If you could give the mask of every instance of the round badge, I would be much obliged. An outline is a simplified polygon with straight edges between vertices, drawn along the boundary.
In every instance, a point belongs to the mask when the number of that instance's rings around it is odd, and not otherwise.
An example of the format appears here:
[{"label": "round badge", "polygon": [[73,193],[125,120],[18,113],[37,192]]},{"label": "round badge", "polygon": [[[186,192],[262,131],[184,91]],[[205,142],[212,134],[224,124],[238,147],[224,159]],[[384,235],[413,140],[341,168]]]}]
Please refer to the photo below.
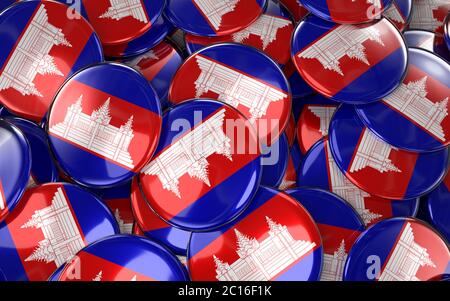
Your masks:
[{"label": "round badge", "polygon": [[186,256],[189,240],[192,232],[176,228],[165,222],[155,214],[146,201],[143,196],[136,178],[134,178],[132,184],[131,203],[133,212],[137,222],[138,228],[136,233],[154,240],[165,246],[178,255]]},{"label": "round badge", "polygon": [[196,100],[183,103],[167,111],[163,118],[163,130],[156,154],[148,165],[140,172],[140,182],[144,195],[152,208],[159,216],[170,224],[183,229],[192,231],[213,229],[229,222],[243,211],[249,204],[259,184],[261,171],[261,158],[258,139],[254,129],[245,117],[232,107],[220,102],[211,100]]},{"label": "round badge", "polygon": [[344,281],[426,281],[445,272],[450,260],[450,253],[446,244],[437,233],[420,220],[408,218],[395,218],[380,222],[367,230],[360,236],[353,246],[348,256],[344,271]]},{"label": "round badge", "polygon": [[324,254],[323,259],[323,263],[320,281],[342,281],[345,263],[350,249],[365,227],[358,215],[350,205],[337,196],[331,193],[317,189],[303,188],[291,190],[285,192],[297,200],[309,212],[316,223],[322,238]]},{"label": "round badge", "polygon": [[49,277],[47,281],[50,282],[57,282],[61,274],[65,267],[65,265],[61,265],[61,266],[57,268],[55,272]]},{"label": "round badge", "polygon": [[396,201],[375,196],[360,189],[347,179],[336,164],[330,150],[328,138],[325,138],[314,145],[307,154],[299,170],[298,175],[297,186],[303,186],[316,187],[330,191],[341,197],[351,205],[358,213],[365,225],[370,226],[382,220],[393,217],[412,217],[416,215],[419,203],[419,198]]},{"label": "round badge", "polygon": [[154,88],[160,99],[162,107],[165,108],[169,106],[168,100],[167,100],[169,88],[172,80],[176,72],[183,62],[183,59],[179,53],[169,44],[165,42],[160,42],[156,47],[145,53],[132,59],[123,61],[125,64],[141,72]]},{"label": "round badge", "polygon": [[431,193],[427,196],[426,201],[426,205],[430,221],[437,230],[446,238],[447,242],[450,242],[450,174],[447,175],[443,182]]},{"label": "round badge", "polygon": [[424,50],[409,48],[409,64],[407,74],[402,83],[395,91],[378,102],[371,104],[358,106],[356,110],[363,123],[369,127],[371,131],[391,145],[407,150],[421,152],[433,151],[445,148],[450,144],[450,117],[448,113],[450,106],[448,102],[450,95],[450,65],[438,56]]},{"label": "round badge", "polygon": [[320,272],[322,265],[322,245],[320,235],[315,223],[307,211],[292,197],[282,192],[261,186],[249,208],[232,223],[214,232],[204,233],[193,233],[191,239],[188,251],[188,267],[192,280],[197,281],[316,281],[320,278]]},{"label": "round badge", "polygon": [[298,71],[305,81],[318,92],[327,97],[340,102],[355,104],[362,104],[377,101],[392,92],[401,82],[406,71],[407,63],[407,49],[401,35],[392,23],[384,18],[367,24],[353,25],[340,25],[322,20],[315,16],[310,15],[300,22],[295,31],[292,43],[292,57]]},{"label": "round badge", "polygon": [[107,46],[112,45],[123,44],[140,37],[152,28],[161,14],[165,5],[165,1],[161,0],[129,0],[125,1],[109,0],[81,0],[81,10],[97,33],[100,39],[102,44]]},{"label": "round badge", "polygon": [[301,157],[299,149],[297,145],[293,145],[290,149],[289,154],[289,158],[287,168],[282,180],[281,184],[279,185],[278,189],[282,191],[296,187],[297,174],[301,164]]},{"label": "round badge", "polygon": [[105,189],[94,191],[101,199],[104,204],[110,209],[114,216],[119,226],[120,232],[122,234],[132,234],[135,221],[132,210],[130,197],[131,193],[131,183],[126,183],[126,184],[107,189]]},{"label": "round badge", "polygon": [[366,192],[388,199],[404,199],[415,198],[429,193],[445,177],[449,155],[448,149],[429,153],[418,153],[405,151],[394,147],[378,138],[369,128],[365,127],[359,119],[353,107],[344,105],[337,110],[330,124],[330,146],[335,162],[339,168],[351,182]]},{"label": "round badge", "polygon": [[104,237],[118,233],[118,227],[109,209],[97,198],[85,190],[70,184],[53,183],[32,188],[26,191],[23,197],[23,203],[0,226],[0,247],[2,254],[0,261],[0,267],[8,280],[16,281],[20,280],[41,281],[46,281],[56,269],[74,256],[80,249],[93,242]]},{"label": "round badge", "polygon": [[403,31],[408,25],[411,19],[412,13],[412,4],[413,0],[393,0],[392,4],[384,11],[383,16],[387,18],[396,26],[398,30]]},{"label": "round badge", "polygon": [[0,15],[0,28],[10,28],[0,33],[1,48],[0,53],[0,102],[13,113],[19,116],[39,122],[47,112],[55,94],[60,87],[69,76],[83,67],[103,60],[100,42],[88,22],[74,11],[75,17],[69,19],[65,5],[51,1],[24,1],[11,6]]},{"label": "round badge", "polygon": [[287,8],[294,18],[296,22],[298,22],[304,18],[309,12],[308,10],[304,8],[298,0],[280,0],[281,3]]},{"label": "round badge", "polygon": [[258,131],[261,143],[269,145],[278,138],[286,126],[290,116],[292,103],[289,85],[278,65],[261,52],[251,47],[237,44],[219,44],[205,48],[188,58],[180,68],[173,79],[169,93],[169,99],[172,103],[176,103],[195,98],[213,98],[224,102],[236,108],[248,118],[250,122]]},{"label": "round badge", "polygon": [[247,27],[229,36],[213,37],[203,37],[190,34],[185,34],[185,42],[189,52],[193,53],[209,45],[225,42],[234,42],[255,47],[265,53],[281,65],[286,64],[290,58],[290,42],[294,27],[293,22],[291,21],[289,12],[279,3],[272,0],[268,0],[268,4],[264,13],[257,20]]},{"label": "round badge", "polygon": [[448,62],[450,62],[450,52],[442,37],[432,32],[420,30],[406,30],[403,34],[408,47],[413,47],[427,50],[436,54],[442,57]]},{"label": "round badge", "polygon": [[158,97],[145,78],[138,72],[129,67],[113,63],[107,63],[92,66],[81,71],[75,75],[61,88],[50,110],[47,128],[50,138],[50,144],[57,160],[64,171],[78,183],[94,188],[113,186],[131,179],[151,158],[157,145],[160,133],[161,123],[161,110]]},{"label": "round badge", "polygon": [[[65,268],[61,273],[58,281],[187,281],[188,279],[185,271],[182,265],[174,255],[161,246],[150,240],[140,237],[135,236],[117,235],[100,240],[88,246],[79,252],[71,262],[67,264]],[[76,271],[79,277],[72,277]]]},{"label": "round badge", "polygon": [[289,158],[289,146],[287,138],[285,134],[282,134],[279,139],[270,146],[262,145],[262,170],[261,185],[272,187],[277,187],[281,185],[282,181],[287,169]]},{"label": "round badge", "polygon": [[0,222],[4,220],[18,204],[27,185],[30,175],[32,160],[31,155],[30,146],[24,134],[17,127],[2,119],[0,119],[0,200]]},{"label": "round badge", "polygon": [[166,21],[163,16],[160,16],[155,22],[152,26],[151,29],[141,36],[127,43],[122,44],[105,46],[103,47],[104,51],[106,57],[111,58],[127,58],[137,56],[149,51],[151,49],[160,43],[168,34],[173,28],[170,22]]},{"label": "round badge", "polygon": [[301,150],[303,154],[306,154],[313,145],[328,134],[329,126],[331,120],[339,104],[320,95],[315,95],[306,100],[301,111],[296,131],[297,139]]},{"label": "round badge", "polygon": [[356,0],[298,0],[301,4],[315,15],[325,20],[342,24],[355,24],[367,22],[375,19],[381,15],[391,4],[393,0]]},{"label": "round badge", "polygon": [[307,84],[303,78],[299,74],[292,60],[289,60],[287,64],[283,68],[283,72],[288,81],[291,88],[291,91],[293,98],[299,98],[311,95],[315,93],[315,92],[311,86]]},{"label": "round badge", "polygon": [[7,117],[6,120],[21,130],[29,143],[32,157],[31,172],[28,184],[28,187],[57,181],[59,177],[59,171],[54,161],[48,145],[48,138],[44,130],[34,123],[24,119],[13,117]]},{"label": "round badge", "polygon": [[247,27],[257,20],[263,12],[268,0],[265,0],[207,0],[168,0],[165,12],[169,20],[177,27],[188,33],[201,36],[218,36],[229,35],[239,31]]},{"label": "round badge", "polygon": [[450,9],[450,3],[445,0],[413,0],[413,7],[414,7],[411,21],[409,25],[409,29],[415,29],[428,30],[436,33],[443,34],[444,30],[443,22],[446,17]]}]

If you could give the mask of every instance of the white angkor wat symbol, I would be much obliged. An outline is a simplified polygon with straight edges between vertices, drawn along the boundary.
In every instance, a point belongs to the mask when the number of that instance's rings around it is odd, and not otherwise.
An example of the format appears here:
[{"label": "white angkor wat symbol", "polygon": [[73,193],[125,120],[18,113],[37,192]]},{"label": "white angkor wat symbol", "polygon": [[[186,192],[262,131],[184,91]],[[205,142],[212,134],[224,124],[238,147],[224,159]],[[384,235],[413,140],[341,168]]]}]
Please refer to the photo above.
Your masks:
[{"label": "white angkor wat symbol", "polygon": [[305,49],[298,54],[297,57],[307,59],[315,59],[319,61],[323,67],[325,69],[334,71],[342,76],[345,76],[340,66],[340,59],[346,56],[364,63],[370,67],[370,64],[365,53],[366,49],[363,43],[368,40],[373,41],[383,46],[385,46],[381,38],[381,35],[378,29],[372,26],[363,28],[358,28],[352,25],[341,25],[328,33],[310,46]]},{"label": "white angkor wat symbol", "polygon": [[156,175],[162,184],[163,188],[174,193],[177,197],[181,199],[181,193],[179,189],[179,179],[187,173],[191,177],[199,180],[211,187],[208,172],[208,157],[214,154],[220,154],[232,162],[231,147],[231,139],[225,133],[223,129],[225,114],[225,108],[221,110],[198,126],[193,130],[174,143],[146,166],[141,172],[147,175]]},{"label": "white angkor wat symbol", "polygon": [[109,0],[110,6],[106,12],[99,17],[103,19],[107,18],[112,19],[118,21],[126,17],[130,16],[139,21],[146,24],[150,22],[149,21],[146,12],[142,4],[141,0]]},{"label": "white angkor wat symbol", "polygon": [[34,81],[37,75],[55,75],[63,77],[64,75],[58,68],[53,57],[49,54],[54,47],[62,45],[68,47],[73,47],[66,39],[62,30],[54,26],[48,22],[48,18],[47,11],[43,3],[39,8],[17,44],[17,45],[7,62],[3,71],[0,75],[0,91],[11,88],[19,92],[24,96],[31,95],[43,97],[42,93],[36,88]]}]

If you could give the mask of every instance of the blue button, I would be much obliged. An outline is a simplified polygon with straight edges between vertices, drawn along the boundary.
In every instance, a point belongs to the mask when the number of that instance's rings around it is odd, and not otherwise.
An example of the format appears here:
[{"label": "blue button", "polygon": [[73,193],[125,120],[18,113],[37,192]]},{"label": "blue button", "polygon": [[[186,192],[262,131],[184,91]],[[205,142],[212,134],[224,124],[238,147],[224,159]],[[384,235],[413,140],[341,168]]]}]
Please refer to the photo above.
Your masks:
[{"label": "blue button", "polygon": [[157,151],[153,159],[140,173],[140,182],[143,193],[152,209],[163,219],[170,224],[185,230],[207,230],[219,227],[237,217],[249,204],[259,185],[261,170],[261,159],[258,138],[254,129],[237,110],[221,102],[210,100],[195,100],[183,103],[166,111],[163,120],[163,129]]}]

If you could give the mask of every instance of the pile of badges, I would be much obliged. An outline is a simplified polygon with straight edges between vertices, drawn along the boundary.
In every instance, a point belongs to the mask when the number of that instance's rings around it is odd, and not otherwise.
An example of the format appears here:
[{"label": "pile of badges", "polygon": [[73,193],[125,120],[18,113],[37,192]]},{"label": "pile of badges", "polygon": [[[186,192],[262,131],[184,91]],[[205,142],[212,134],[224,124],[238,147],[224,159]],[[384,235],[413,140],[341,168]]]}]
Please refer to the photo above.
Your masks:
[{"label": "pile of badges", "polygon": [[450,279],[450,176],[446,176],[449,164],[450,124],[450,0],[103,0],[9,1],[0,2],[0,245],[0,280],[13,281],[348,281],[421,281]]}]

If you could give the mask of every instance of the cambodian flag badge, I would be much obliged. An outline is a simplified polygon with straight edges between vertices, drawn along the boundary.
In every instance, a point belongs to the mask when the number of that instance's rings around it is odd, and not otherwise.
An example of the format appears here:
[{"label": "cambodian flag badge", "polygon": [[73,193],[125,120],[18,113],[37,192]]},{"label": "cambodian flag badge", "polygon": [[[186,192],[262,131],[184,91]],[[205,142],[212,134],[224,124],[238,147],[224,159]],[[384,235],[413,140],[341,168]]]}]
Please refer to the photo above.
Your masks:
[{"label": "cambodian flag badge", "polygon": [[401,85],[392,93],[376,103],[358,106],[356,110],[362,121],[367,126],[379,137],[393,146],[412,151],[423,152],[434,151],[446,148],[450,143],[450,118],[449,114],[450,82],[450,65],[438,56],[424,50],[411,48],[409,52],[409,64],[407,74]]},{"label": "cambodian flag badge", "polygon": [[163,129],[157,151],[151,162],[141,170],[139,180],[144,195],[152,209],[164,220],[170,224],[182,229],[192,231],[199,230],[204,231],[220,227],[237,217],[250,203],[260,183],[261,167],[261,158],[258,138],[254,129],[245,117],[231,106],[214,100],[193,100],[176,106],[167,111],[163,118]]},{"label": "cambodian flag badge", "polygon": [[71,184],[53,183],[32,188],[26,191],[23,197],[23,202],[0,226],[0,267],[8,281],[46,281],[58,267],[63,265],[85,246],[104,237],[116,234],[120,231],[110,211],[97,197],[83,189]]},{"label": "cambodian flag badge", "polygon": [[409,218],[395,218],[380,222],[362,233],[351,249],[344,270],[344,281],[427,281],[450,271],[450,252],[446,243],[439,234],[422,221]]},{"label": "cambodian flag badge", "polygon": [[0,28],[8,28],[0,33],[1,48],[0,53],[0,101],[8,110],[17,115],[38,122],[42,120],[52,102],[54,95],[67,78],[75,72],[88,65],[103,61],[101,45],[97,36],[92,28],[86,20],[75,12],[71,19],[67,15],[67,6],[53,1],[23,1],[11,6],[0,15]]},{"label": "cambodian flag badge", "polygon": [[176,104],[194,98],[210,98],[222,101],[236,108],[249,119],[251,125],[257,129],[262,144],[269,145],[278,139],[287,125],[291,113],[292,99],[288,82],[278,65],[265,54],[252,47],[230,43],[224,43],[207,47],[192,55],[185,61],[176,74],[172,82],[169,93],[169,101]]},{"label": "cambodian flag badge", "polygon": [[431,192],[438,183],[442,181],[447,171],[449,155],[449,149],[444,149],[439,151],[424,153],[410,152],[395,147],[383,141],[361,122],[354,108],[348,105],[343,105],[337,110],[330,124],[329,141],[332,156],[339,168],[351,182],[366,192],[383,198],[400,200],[419,197]]},{"label": "cambodian flag badge", "polygon": [[61,89],[56,97],[49,114],[47,129],[50,139],[50,146],[63,170],[73,179],[79,183],[94,188],[107,188],[128,181],[145,166],[151,158],[157,146],[161,128],[161,109],[158,97],[146,79],[138,72],[131,68],[124,65],[112,63],[105,63],[92,66],[81,71],[72,77]]},{"label": "cambodian flag badge", "polygon": [[319,281],[322,264],[322,242],[317,226],[305,208],[292,197],[282,192],[261,186],[248,209],[233,222],[213,232],[193,232],[188,251],[188,267],[192,280],[198,281]]},{"label": "cambodian flag badge", "polygon": [[370,23],[354,25],[341,25],[323,20],[313,15],[309,15],[299,23],[294,33],[291,52],[292,59],[298,71],[305,81],[319,93],[335,101],[354,104],[363,104],[377,101],[393,92],[401,83],[407,68],[407,50],[404,40],[395,26],[385,18]]}]

